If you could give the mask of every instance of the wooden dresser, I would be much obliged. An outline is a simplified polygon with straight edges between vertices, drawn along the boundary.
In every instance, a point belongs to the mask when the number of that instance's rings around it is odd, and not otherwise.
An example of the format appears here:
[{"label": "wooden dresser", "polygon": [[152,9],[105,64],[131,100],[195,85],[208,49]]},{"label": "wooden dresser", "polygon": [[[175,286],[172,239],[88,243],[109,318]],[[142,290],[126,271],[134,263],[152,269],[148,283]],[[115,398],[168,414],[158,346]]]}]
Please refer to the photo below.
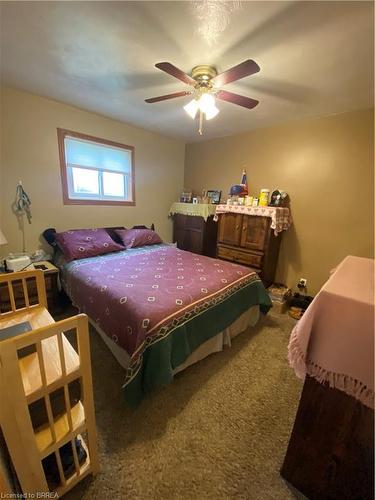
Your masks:
[{"label": "wooden dresser", "polygon": [[259,275],[266,286],[271,285],[274,281],[281,239],[281,234],[275,237],[273,229],[271,229],[271,221],[270,217],[232,213],[224,213],[219,216],[219,221],[217,251],[218,258],[234,262],[248,266],[254,269]]},{"label": "wooden dresser", "polygon": [[195,253],[212,257],[216,257],[217,228],[218,224],[213,220],[213,216],[208,217],[206,222],[202,216],[187,215],[177,213],[173,215],[173,241],[177,243],[178,248]]}]

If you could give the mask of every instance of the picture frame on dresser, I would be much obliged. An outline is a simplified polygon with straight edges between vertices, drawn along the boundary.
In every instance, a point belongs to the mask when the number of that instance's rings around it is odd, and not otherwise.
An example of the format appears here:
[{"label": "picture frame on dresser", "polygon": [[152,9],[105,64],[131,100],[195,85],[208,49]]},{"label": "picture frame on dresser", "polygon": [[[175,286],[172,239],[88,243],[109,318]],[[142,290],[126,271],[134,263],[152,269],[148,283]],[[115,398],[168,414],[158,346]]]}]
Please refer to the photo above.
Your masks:
[{"label": "picture frame on dresser", "polygon": [[220,190],[208,190],[206,194],[209,199],[209,202],[213,204],[219,204],[220,202],[222,191]]}]

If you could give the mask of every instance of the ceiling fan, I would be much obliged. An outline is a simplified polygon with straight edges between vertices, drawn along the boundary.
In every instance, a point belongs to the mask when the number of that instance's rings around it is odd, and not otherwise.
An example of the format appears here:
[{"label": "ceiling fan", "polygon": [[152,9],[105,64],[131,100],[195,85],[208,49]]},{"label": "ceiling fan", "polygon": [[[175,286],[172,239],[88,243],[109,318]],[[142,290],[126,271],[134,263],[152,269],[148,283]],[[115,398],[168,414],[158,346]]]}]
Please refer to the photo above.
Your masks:
[{"label": "ceiling fan", "polygon": [[157,63],[155,67],[193,87],[193,89],[146,99],[145,103],[153,103],[189,95],[193,95],[194,99],[184,106],[185,111],[194,119],[199,111],[199,134],[202,135],[204,118],[208,120],[212,119],[219,113],[219,109],[215,106],[215,98],[225,101],[250,109],[254,108],[260,101],[221,89],[222,86],[259,72],[260,68],[255,61],[249,59],[219,74],[218,75],[215,67],[208,65],[200,65],[193,68],[191,76],[181,70],[170,63],[166,62]]}]

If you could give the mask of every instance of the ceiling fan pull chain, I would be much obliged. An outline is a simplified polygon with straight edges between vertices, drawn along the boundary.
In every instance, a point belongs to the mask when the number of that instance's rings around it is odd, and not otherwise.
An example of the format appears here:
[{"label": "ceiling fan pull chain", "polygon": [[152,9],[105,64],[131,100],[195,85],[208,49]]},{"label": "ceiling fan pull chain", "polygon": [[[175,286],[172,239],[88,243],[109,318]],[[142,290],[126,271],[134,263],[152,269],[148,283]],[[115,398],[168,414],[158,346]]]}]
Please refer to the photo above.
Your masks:
[{"label": "ceiling fan pull chain", "polygon": [[199,126],[198,131],[199,135],[203,135],[203,113],[201,110],[199,113]]}]

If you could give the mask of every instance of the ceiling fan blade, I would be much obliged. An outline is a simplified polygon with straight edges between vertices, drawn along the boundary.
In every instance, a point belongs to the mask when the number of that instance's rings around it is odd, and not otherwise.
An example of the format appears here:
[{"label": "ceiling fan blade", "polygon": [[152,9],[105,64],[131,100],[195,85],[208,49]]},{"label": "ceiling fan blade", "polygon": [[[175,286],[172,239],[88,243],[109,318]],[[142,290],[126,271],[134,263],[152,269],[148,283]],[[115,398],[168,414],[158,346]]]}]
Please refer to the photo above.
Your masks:
[{"label": "ceiling fan blade", "polygon": [[180,91],[182,92],[178,92],[171,94],[165,95],[152,98],[145,99],[145,102],[149,103],[153,103],[166,100],[184,96],[189,95],[193,92],[190,91]]},{"label": "ceiling fan blade", "polygon": [[220,87],[224,85],[251,75],[260,71],[260,68],[256,62],[249,59],[212,78],[211,82],[216,86]]},{"label": "ceiling fan blade", "polygon": [[192,85],[196,85],[197,82],[191,77],[187,74],[170,63],[166,62],[163,62],[155,64],[155,67],[178,79],[187,84]]},{"label": "ceiling fan blade", "polygon": [[257,100],[230,92],[223,90],[221,90],[216,93],[216,97],[221,100],[225,101],[250,109],[254,108],[259,102]]}]

